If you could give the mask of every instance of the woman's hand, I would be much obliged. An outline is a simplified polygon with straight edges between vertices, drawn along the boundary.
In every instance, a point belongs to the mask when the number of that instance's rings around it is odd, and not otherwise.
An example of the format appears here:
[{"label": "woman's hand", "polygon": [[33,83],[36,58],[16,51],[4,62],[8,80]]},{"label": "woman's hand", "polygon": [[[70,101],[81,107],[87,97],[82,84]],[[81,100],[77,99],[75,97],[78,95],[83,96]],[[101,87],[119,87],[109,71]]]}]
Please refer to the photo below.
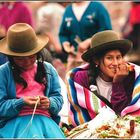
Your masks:
[{"label": "woman's hand", "polygon": [[49,109],[50,105],[50,101],[48,97],[44,96],[39,96],[40,98],[40,102],[39,107],[43,109]]},{"label": "woman's hand", "polygon": [[40,108],[45,109],[49,109],[50,105],[50,101],[48,97],[42,96],[34,96],[36,97],[31,96],[27,96],[23,98],[26,105],[31,106],[29,107],[34,107],[37,102],[38,102],[38,105],[36,105]]},{"label": "woman's hand", "polygon": [[[38,96],[26,96],[22,99],[24,99],[25,104],[31,107],[34,107],[37,101],[39,100]],[[40,104],[40,102],[37,103]]]},{"label": "woman's hand", "polygon": [[44,34],[49,37],[49,41],[53,46],[56,52],[56,53],[61,54],[62,52],[62,48],[58,41],[51,32],[48,32]]},{"label": "woman's hand", "polygon": [[90,43],[91,39],[89,39],[91,38],[87,39],[79,43],[78,44],[78,51],[82,53],[87,50],[90,46]]},{"label": "woman's hand", "polygon": [[122,63],[122,65],[121,63],[117,69],[116,68],[116,73],[113,79],[114,84],[116,82],[122,82],[127,75],[128,77],[129,72],[129,68],[127,63]]},{"label": "woman's hand", "polygon": [[69,54],[74,55],[72,56],[76,56],[76,52],[75,51],[74,46],[70,46],[70,43],[66,41],[66,42],[63,43],[63,47],[65,51]]}]

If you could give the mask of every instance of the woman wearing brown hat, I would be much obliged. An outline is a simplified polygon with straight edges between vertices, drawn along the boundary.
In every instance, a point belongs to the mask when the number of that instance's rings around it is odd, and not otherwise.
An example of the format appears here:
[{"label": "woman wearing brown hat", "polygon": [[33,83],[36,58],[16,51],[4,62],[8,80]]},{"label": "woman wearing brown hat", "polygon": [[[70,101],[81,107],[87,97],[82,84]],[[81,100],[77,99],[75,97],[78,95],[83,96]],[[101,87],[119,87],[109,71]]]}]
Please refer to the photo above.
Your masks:
[{"label": "woman wearing brown hat", "polygon": [[0,67],[0,118],[0,138],[65,138],[57,123],[59,123],[59,118],[58,114],[62,107],[63,103],[63,99],[61,93],[61,89],[57,73],[53,66],[49,62],[44,62],[41,54],[41,50],[45,47],[47,40],[43,41],[41,38],[37,37],[34,31],[31,26],[25,23],[18,23],[11,26],[8,30],[6,38],[2,39],[0,42],[0,52],[8,56],[9,62],[4,64]]},{"label": "woman wearing brown hat", "polygon": [[125,62],[124,58],[123,58],[126,53],[131,49],[132,43],[128,40],[120,39],[119,35],[115,31],[109,30],[99,32],[94,35],[91,40],[91,48],[82,54],[82,58],[87,64],[71,70],[67,76],[69,88],[68,96],[70,104],[69,117],[70,123],[75,126],[91,120],[99,113],[99,109],[105,106],[109,106],[111,108],[119,115],[124,108],[129,105],[131,101],[131,97],[133,89],[135,78],[139,75],[140,71],[140,67],[134,64]]}]

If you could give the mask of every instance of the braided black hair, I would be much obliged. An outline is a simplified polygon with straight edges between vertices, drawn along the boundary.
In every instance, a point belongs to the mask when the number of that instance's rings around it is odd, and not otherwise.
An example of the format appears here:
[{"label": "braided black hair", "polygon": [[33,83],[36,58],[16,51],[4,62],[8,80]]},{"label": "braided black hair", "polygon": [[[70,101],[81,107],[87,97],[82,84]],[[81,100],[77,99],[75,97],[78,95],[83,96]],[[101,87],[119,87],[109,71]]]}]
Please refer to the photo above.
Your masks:
[{"label": "braided black hair", "polygon": [[100,72],[100,68],[99,67],[95,62],[96,60],[100,60],[100,58],[101,58],[105,55],[106,51],[104,53],[100,53],[96,54],[96,56],[90,58],[89,63],[89,68],[88,72],[89,80],[89,85],[96,85],[96,79],[98,76]]},{"label": "braided black hair", "polygon": [[90,63],[88,73],[89,81],[89,85],[96,85],[96,78],[98,77],[99,73],[99,67],[93,62],[88,62]]}]

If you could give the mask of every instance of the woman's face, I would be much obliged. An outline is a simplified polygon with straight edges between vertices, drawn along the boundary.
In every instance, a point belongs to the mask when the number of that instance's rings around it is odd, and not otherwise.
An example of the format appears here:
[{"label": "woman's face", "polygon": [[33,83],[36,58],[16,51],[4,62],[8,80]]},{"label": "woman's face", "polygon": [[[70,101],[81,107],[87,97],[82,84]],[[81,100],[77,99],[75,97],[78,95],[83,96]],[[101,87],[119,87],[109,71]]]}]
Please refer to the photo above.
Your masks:
[{"label": "woman's face", "polygon": [[17,65],[25,70],[27,70],[32,68],[36,60],[36,55],[30,55],[32,56],[19,57],[21,56],[17,57],[13,57],[13,59],[16,65]]},{"label": "woman's face", "polygon": [[122,64],[124,62],[121,52],[118,50],[110,50],[112,51],[108,51],[100,60],[99,62],[98,60],[99,69],[100,67],[101,72],[100,76],[105,80],[108,81],[112,81],[113,78],[117,70],[117,69],[121,63]]}]

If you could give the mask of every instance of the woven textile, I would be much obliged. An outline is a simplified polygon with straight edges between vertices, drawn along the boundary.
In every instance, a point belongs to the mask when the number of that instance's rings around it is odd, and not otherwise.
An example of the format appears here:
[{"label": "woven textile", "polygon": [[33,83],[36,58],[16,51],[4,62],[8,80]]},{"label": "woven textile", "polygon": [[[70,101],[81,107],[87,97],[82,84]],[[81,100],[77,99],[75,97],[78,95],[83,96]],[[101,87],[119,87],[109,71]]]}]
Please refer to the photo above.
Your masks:
[{"label": "woven textile", "polygon": [[68,72],[66,76],[67,78],[68,97],[69,103],[69,120],[72,125],[75,126],[82,124],[89,121],[95,117],[99,112],[99,109],[107,105],[102,101],[94,94],[89,89],[85,88],[77,83],[73,80],[73,76],[76,72],[81,70],[87,67],[87,64],[79,67],[75,68]]},{"label": "woven textile", "polygon": [[129,106],[128,106],[122,110],[121,115],[122,116],[129,114],[132,115],[136,116],[140,115],[140,75],[139,75],[136,80],[134,87],[133,93],[132,96],[132,100]]}]

